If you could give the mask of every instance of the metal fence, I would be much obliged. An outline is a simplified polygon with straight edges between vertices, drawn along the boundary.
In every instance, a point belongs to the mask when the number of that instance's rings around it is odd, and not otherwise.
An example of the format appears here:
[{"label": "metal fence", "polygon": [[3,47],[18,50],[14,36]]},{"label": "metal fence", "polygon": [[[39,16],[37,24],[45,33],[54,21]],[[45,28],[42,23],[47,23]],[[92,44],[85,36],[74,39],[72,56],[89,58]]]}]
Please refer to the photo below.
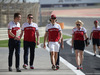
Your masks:
[{"label": "metal fence", "polygon": [[7,27],[7,25],[12,19],[13,21],[13,17],[14,13],[19,12],[21,13],[22,17],[21,24],[25,22],[26,22],[27,18],[28,13],[29,14],[33,14],[34,18],[34,22],[38,23],[38,17],[39,7],[39,3],[28,3],[22,2],[19,0],[0,0],[0,28],[3,27]]}]

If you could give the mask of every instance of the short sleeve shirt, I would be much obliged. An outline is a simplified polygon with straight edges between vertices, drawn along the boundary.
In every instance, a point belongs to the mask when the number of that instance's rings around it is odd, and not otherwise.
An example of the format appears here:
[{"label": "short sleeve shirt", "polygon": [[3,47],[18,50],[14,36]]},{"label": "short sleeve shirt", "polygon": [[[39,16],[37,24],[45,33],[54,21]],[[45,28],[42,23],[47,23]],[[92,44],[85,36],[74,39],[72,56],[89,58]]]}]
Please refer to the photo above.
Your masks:
[{"label": "short sleeve shirt", "polygon": [[[8,30],[12,30],[11,31],[15,36],[19,35],[17,36],[21,35],[19,34],[20,28],[20,23],[18,21],[16,25],[14,21],[10,21],[12,22],[9,22],[8,26]],[[7,36],[10,38],[15,38],[10,35]]]},{"label": "short sleeve shirt", "polygon": [[82,27],[79,29],[76,27],[75,26],[72,30],[72,34],[74,35],[74,40],[80,40],[84,41],[84,33],[85,35],[87,31],[86,30],[84,27]]},{"label": "short sleeve shirt", "polygon": [[49,42],[55,42],[59,41],[60,37],[59,31],[60,33],[61,29],[61,28],[59,24],[55,23],[54,26],[51,22],[50,24],[47,24],[46,28],[46,32],[48,32],[48,38]]},{"label": "short sleeve shirt", "polygon": [[38,25],[37,24],[32,22],[31,24],[30,24],[26,22],[26,24],[25,22],[22,26],[22,30],[24,31],[24,41],[32,42],[36,42],[35,33],[38,29]]}]

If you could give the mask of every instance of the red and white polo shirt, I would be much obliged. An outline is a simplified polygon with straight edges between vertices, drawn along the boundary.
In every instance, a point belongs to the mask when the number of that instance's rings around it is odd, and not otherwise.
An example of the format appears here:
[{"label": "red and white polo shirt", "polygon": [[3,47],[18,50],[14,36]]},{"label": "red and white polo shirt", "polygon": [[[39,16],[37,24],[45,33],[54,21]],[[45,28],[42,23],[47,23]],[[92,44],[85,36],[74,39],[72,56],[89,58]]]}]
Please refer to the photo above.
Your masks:
[{"label": "red and white polo shirt", "polygon": [[[8,26],[8,30],[12,30],[11,31],[16,37],[17,35],[20,36],[19,32],[20,30],[20,23],[18,21],[16,25],[14,21],[10,21],[12,22],[9,22]],[[15,38],[10,35],[7,36],[10,38]]]},{"label": "red and white polo shirt", "polygon": [[37,24],[32,22],[31,24],[30,24],[26,22],[26,24],[25,22],[22,26],[22,30],[24,31],[24,41],[32,42],[36,42],[35,33],[38,29],[38,25]]},{"label": "red and white polo shirt", "polygon": [[83,27],[82,26],[79,30],[77,27],[74,27],[72,31],[73,31],[72,34],[74,34],[74,40],[79,40],[84,41],[84,34],[87,32],[85,28]]},{"label": "red and white polo shirt", "polygon": [[61,28],[59,24],[55,23],[54,25],[51,23],[46,26],[46,30],[48,33],[48,38],[49,42],[55,42],[59,41],[60,37],[59,31],[61,31]]},{"label": "red and white polo shirt", "polygon": [[93,36],[91,36],[95,39],[100,39],[100,26],[98,26],[96,27],[98,28],[94,27],[92,29]]}]

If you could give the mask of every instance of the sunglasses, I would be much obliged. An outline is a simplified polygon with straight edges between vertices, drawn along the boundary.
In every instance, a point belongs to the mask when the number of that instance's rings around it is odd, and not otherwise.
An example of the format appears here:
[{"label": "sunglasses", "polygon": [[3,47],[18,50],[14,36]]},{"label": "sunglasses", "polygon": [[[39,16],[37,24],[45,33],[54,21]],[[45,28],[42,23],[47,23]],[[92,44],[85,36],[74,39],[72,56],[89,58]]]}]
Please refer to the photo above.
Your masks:
[{"label": "sunglasses", "polygon": [[29,17],[29,19],[33,19],[33,17]]},{"label": "sunglasses", "polygon": [[57,19],[55,18],[50,18],[53,19]]},{"label": "sunglasses", "polygon": [[76,24],[78,26],[82,26],[80,24]]}]

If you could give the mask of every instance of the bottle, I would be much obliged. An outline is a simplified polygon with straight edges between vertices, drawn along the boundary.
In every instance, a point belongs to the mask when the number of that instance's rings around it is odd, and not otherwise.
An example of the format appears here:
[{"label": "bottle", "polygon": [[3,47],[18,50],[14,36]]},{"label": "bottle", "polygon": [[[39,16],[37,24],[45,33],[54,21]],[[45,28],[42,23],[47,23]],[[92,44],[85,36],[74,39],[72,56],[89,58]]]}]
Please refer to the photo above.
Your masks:
[{"label": "bottle", "polygon": [[72,55],[74,52],[74,48],[72,48]]}]

